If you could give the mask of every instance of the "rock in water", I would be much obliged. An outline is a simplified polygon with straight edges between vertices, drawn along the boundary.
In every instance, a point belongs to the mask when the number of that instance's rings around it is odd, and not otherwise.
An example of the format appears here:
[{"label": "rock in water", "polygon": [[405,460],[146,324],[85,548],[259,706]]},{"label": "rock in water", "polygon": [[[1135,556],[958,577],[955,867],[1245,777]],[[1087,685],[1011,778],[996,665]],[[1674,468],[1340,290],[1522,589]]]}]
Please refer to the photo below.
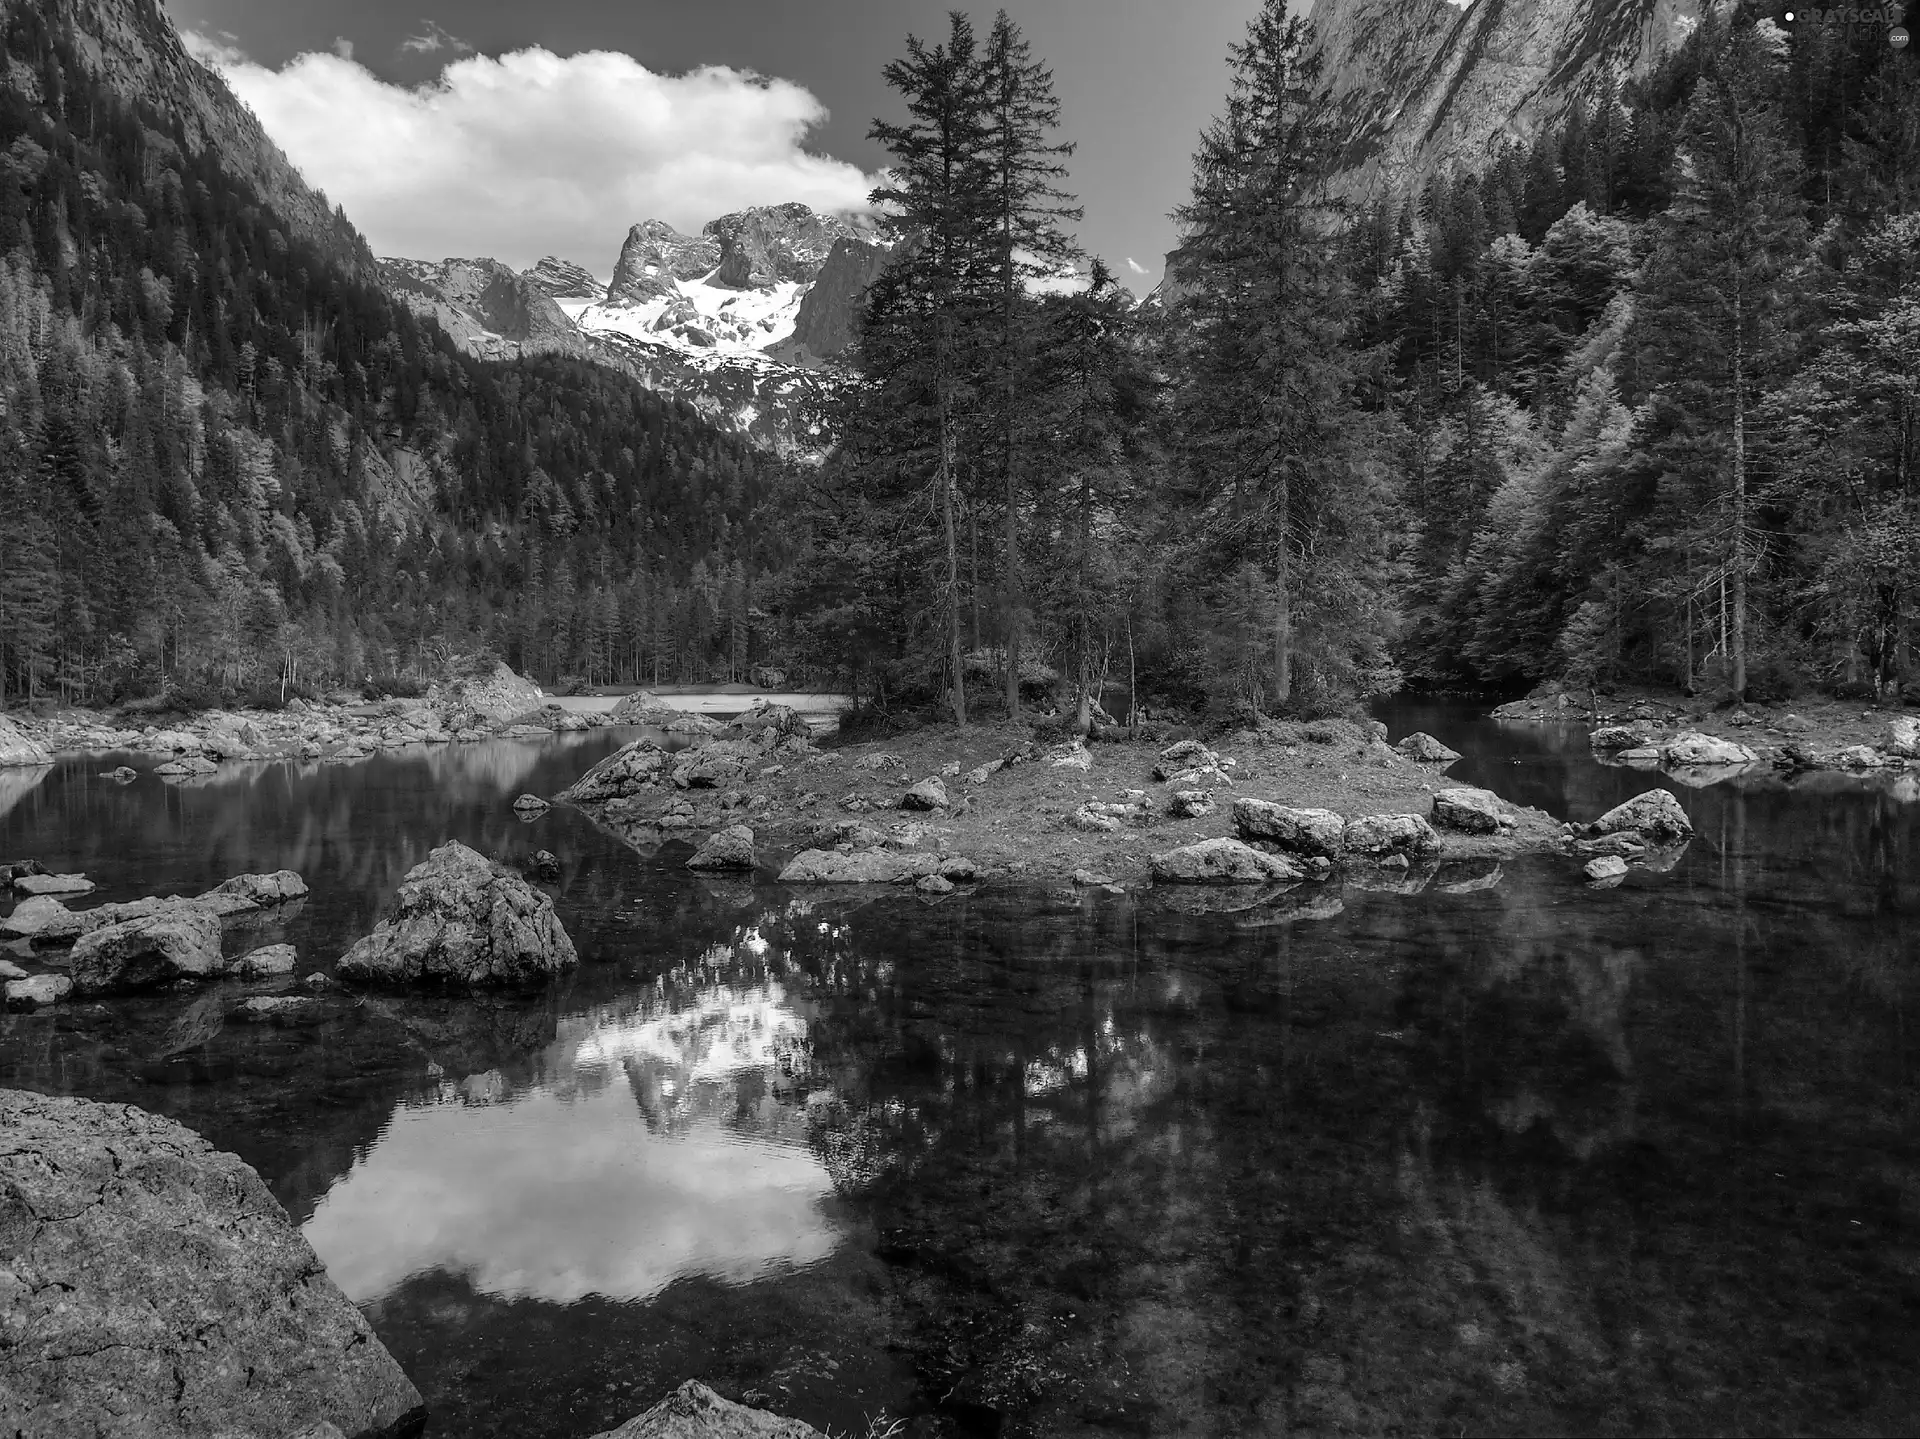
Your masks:
[{"label": "rock in water", "polygon": [[79,895],[89,893],[97,886],[82,874],[41,874],[20,875],[13,880],[13,886],[17,891],[32,896]]},{"label": "rock in water", "polygon": [[0,768],[50,765],[53,761],[51,753],[46,746],[32,737],[9,716],[0,713]]},{"label": "rock in water", "polygon": [[63,929],[72,921],[72,914],[59,899],[49,896],[36,896],[20,902],[9,916],[0,919],[0,934],[31,939],[51,927]]},{"label": "rock in water", "polygon": [[450,719],[476,717],[486,722],[499,723],[510,721],[541,709],[545,696],[538,687],[500,662],[496,662],[489,672],[457,679],[450,686],[441,705]]},{"label": "rock in water", "polygon": [[1150,867],[1154,881],[1161,883],[1263,883],[1305,879],[1304,872],[1283,858],[1267,854],[1235,839],[1219,838],[1186,846],[1152,857]]},{"label": "rock in water", "polygon": [[1668,843],[1690,838],[1694,832],[1690,821],[1676,797],[1668,790],[1652,790],[1638,796],[1609,811],[1593,824],[1592,831],[1601,835],[1628,832],[1641,834],[1655,843]]},{"label": "rock in water", "polygon": [[594,1439],[828,1439],[825,1435],[808,1424],[727,1401],[702,1383],[689,1380],[652,1408],[615,1430],[602,1433]]},{"label": "rock in water", "polygon": [[668,765],[669,755],[650,738],[640,738],[598,763],[560,796],[564,800],[583,804],[628,797],[647,787],[657,784]]},{"label": "rock in water", "polygon": [[751,871],[755,866],[755,835],[749,827],[735,825],[714,834],[687,862],[688,869],[711,871],[718,870],[740,870]]},{"label": "rock in water", "polygon": [[[64,975],[43,974],[9,981],[4,986],[5,1006],[9,1009],[32,1010],[50,1006],[64,1000],[72,990],[72,981]],[[0,1424],[5,1422],[4,1411],[0,1411]]]},{"label": "rock in water", "polygon": [[291,1435],[325,1423],[356,1439],[401,1434],[425,1418],[421,1396],[338,1288],[253,1169],[177,1124],[130,1107],[0,1090],[0,1334],[0,1432],[52,1439],[121,1435],[151,1439]]},{"label": "rock in water", "polygon": [[1661,747],[1663,762],[1672,766],[1733,765],[1757,763],[1758,757],[1754,751],[1740,744],[1697,732],[1682,732]]},{"label": "rock in water", "polygon": [[1271,842],[1290,854],[1330,857],[1338,855],[1346,821],[1338,813],[1322,809],[1297,809],[1251,798],[1236,800],[1233,806],[1233,820],[1242,840]]},{"label": "rock in water", "polygon": [[1417,732],[1407,736],[1394,747],[1402,756],[1424,763],[1451,763],[1462,758],[1460,754],[1425,732]]},{"label": "rock in water", "polygon": [[69,959],[70,972],[76,991],[83,995],[126,993],[165,985],[181,979],[207,979],[221,972],[221,928],[218,914],[210,907],[183,901],[149,916],[122,921],[93,930],[78,940]]},{"label": "rock in water", "polygon": [[1628,873],[1629,867],[1625,860],[1616,856],[1600,856],[1589,861],[1584,867],[1584,872],[1589,879],[1595,881],[1616,880],[1623,877]]},{"label": "rock in water", "polygon": [[473,986],[522,984],[546,979],[579,963],[575,948],[557,918],[551,898],[461,843],[451,842],[436,849],[403,879],[388,913],[369,936],[357,942],[339,961],[341,976],[384,984],[447,983]]},{"label": "rock in water", "polygon": [[1439,838],[1425,818],[1417,814],[1367,816],[1349,821],[1343,835],[1343,845],[1350,851],[1365,856],[1380,858],[1392,855],[1418,856],[1433,853],[1440,848]]},{"label": "rock in water", "polygon": [[964,883],[974,880],[978,871],[973,861],[962,856],[878,849],[847,853],[814,849],[800,852],[783,869],[778,879],[784,883],[887,884],[915,880],[927,874],[935,874],[952,881]]},{"label": "rock in water", "polygon": [[310,891],[300,875],[290,870],[282,870],[268,874],[243,874],[224,881],[198,899],[223,914],[242,913],[305,898]]},{"label": "rock in water", "polygon": [[292,944],[277,944],[256,949],[243,956],[234,967],[240,977],[248,979],[261,979],[292,974],[297,964],[297,952]]},{"label": "rock in water", "polygon": [[1514,819],[1502,801],[1490,791],[1468,787],[1457,787],[1438,792],[1433,800],[1432,821],[1436,827],[1470,834],[1489,835],[1514,827]]}]

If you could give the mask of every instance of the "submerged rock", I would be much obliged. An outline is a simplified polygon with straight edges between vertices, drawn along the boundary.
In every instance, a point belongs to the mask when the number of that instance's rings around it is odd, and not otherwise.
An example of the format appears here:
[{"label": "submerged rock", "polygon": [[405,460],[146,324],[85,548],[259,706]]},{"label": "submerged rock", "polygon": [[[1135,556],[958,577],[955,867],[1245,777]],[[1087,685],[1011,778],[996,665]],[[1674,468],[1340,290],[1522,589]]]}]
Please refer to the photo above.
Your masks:
[{"label": "submerged rock", "polygon": [[1444,763],[1449,764],[1462,758],[1461,754],[1425,732],[1416,732],[1407,736],[1394,747],[1402,756],[1423,763]]},{"label": "submerged rock", "polygon": [[544,980],[579,963],[577,953],[555,913],[552,898],[463,844],[449,841],[406,875],[385,918],[341,958],[338,968],[343,977],[388,984],[447,983],[472,986],[521,984]]},{"label": "submerged rock", "polygon": [[178,1124],[130,1107],[0,1090],[0,1316],[8,1346],[0,1351],[0,1430],[43,1436],[139,1435],[143,1439],[196,1439],[212,1435],[297,1435],[323,1424],[352,1439],[401,1434],[424,1418],[421,1396],[340,1290],[253,1169]]},{"label": "submerged rock", "polygon": [[802,1422],[730,1402],[705,1385],[690,1379],[659,1403],[617,1429],[600,1434],[594,1439],[828,1439],[822,1432]]},{"label": "submerged rock", "polygon": [[720,831],[712,836],[687,862],[687,868],[706,871],[729,870],[754,870],[756,863],[754,830],[742,825],[735,825]]},{"label": "submerged rock", "polygon": [[1262,800],[1248,798],[1236,800],[1233,806],[1233,818],[1237,832],[1243,840],[1270,842],[1293,855],[1332,857],[1339,853],[1346,822],[1343,817],[1333,811],[1311,808],[1293,808]]},{"label": "submerged rock", "polygon": [[1239,840],[1222,837],[1178,848],[1152,857],[1150,867],[1154,881],[1161,883],[1260,883],[1303,880],[1306,873],[1286,859],[1257,850]]},{"label": "submerged rock", "polygon": [[1477,835],[1491,835],[1513,827],[1516,822],[1504,803],[1490,791],[1469,787],[1457,787],[1438,792],[1433,799],[1432,822],[1437,827]]},{"label": "submerged rock", "polygon": [[222,970],[220,921],[215,909],[190,902],[179,902],[151,915],[107,925],[81,937],[70,954],[69,967],[76,991],[84,995],[117,994],[158,987],[183,979],[195,980],[215,977]]},{"label": "submerged rock", "polygon": [[1683,807],[1669,790],[1655,789],[1644,793],[1610,810],[1591,825],[1591,832],[1596,835],[1632,832],[1645,836],[1652,842],[1662,844],[1690,838],[1694,831]]}]

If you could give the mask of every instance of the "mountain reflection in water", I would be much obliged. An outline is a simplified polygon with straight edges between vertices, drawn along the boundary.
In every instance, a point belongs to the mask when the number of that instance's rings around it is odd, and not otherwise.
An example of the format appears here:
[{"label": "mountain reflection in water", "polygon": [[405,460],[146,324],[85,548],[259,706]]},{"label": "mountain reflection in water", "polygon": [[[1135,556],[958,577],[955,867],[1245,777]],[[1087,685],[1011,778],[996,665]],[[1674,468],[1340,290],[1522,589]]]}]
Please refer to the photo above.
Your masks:
[{"label": "mountain reflection in water", "polygon": [[261,766],[199,790],[105,780],[99,763],[59,765],[0,807],[0,851],[92,873],[105,900],[202,888],[241,869],[298,868],[314,886],[307,906],[234,943],[287,939],[321,970],[367,927],[407,866],[450,837],[512,862],[545,847],[562,859],[554,896],[583,964],[537,994],[334,993],[293,1026],[238,1023],[239,985],[0,1016],[0,1083],[133,1103],[176,1118],[256,1166],[430,1402],[430,1439],[574,1439],[615,1427],[687,1377],[844,1435],[885,1409],[912,1439],[1104,1439],[1351,1433],[1909,1432],[1920,1427],[1920,1029],[1905,1018],[1920,969],[1920,805],[1891,777],[1737,775],[1705,788],[1594,763],[1581,731],[1494,724],[1443,706],[1385,715],[1467,753],[1449,776],[1582,821],[1657,782],[1678,789],[1698,832],[1671,867],[1598,892],[1561,857],[1357,873],[1321,886],[1098,892],[994,888],[932,902],[895,890],[832,893],[688,875],[684,838],[638,852],[562,805],[523,825],[509,807],[520,789],[553,795],[621,737],[316,766]]},{"label": "mountain reflection in water", "polygon": [[497,1071],[442,1081],[432,1095],[399,1108],[370,1148],[320,1201],[303,1231],[344,1291],[359,1303],[383,1299],[411,1276],[436,1269],[461,1276],[480,1294],[568,1303],[587,1296],[643,1301],[686,1275],[744,1284],[827,1257],[841,1236],[822,1208],[833,1183],[806,1146],[804,1114],[775,1094],[797,1055],[804,1061],[804,1024],[775,983],[751,988],[712,987],[690,1008],[669,1011],[661,1000],[627,1013],[609,1005],[561,1024],[558,1040],[534,1061],[539,1080],[520,1090]]}]

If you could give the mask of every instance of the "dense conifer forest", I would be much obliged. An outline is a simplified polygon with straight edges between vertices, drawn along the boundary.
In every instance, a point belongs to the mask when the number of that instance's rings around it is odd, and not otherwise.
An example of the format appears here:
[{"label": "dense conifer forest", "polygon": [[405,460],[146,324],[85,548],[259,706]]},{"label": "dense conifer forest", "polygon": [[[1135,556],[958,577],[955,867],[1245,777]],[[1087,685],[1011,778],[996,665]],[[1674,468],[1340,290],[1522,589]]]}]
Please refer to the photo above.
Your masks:
[{"label": "dense conifer forest", "polygon": [[853,364],[825,402],[821,463],[788,466],[604,369],[554,358],[488,365],[284,233],[269,209],[157,115],[128,109],[89,80],[58,25],[16,6],[5,44],[39,90],[0,96],[0,650],[7,691],[103,701],[171,688],[228,691],[424,677],[453,653],[491,649],[546,682],[740,678],[765,665],[952,720],[1061,705],[1085,728],[1143,710],[1229,717],[1330,713],[1399,687],[1520,689],[1545,679],[1771,698],[1811,688],[1912,686],[1920,586],[1920,61],[1874,25],[1773,25],[1748,6],[1704,23],[1646,79],[1580,104],[1547,135],[1401,197],[1342,200],[1311,30],[1282,0],[1268,0],[1227,63],[1228,93],[1198,147],[1166,284],[1141,304],[1094,260],[1068,285],[1076,211],[1052,75],[1004,13],[981,35],[963,14],[888,68],[904,117],[873,127],[895,162],[874,202],[898,243],[869,300]]},{"label": "dense conifer forest", "polygon": [[285,687],[417,681],[454,653],[491,649],[544,678],[689,678],[744,669],[754,624],[753,586],[786,562],[772,507],[782,464],[615,373],[554,357],[496,366],[465,358],[443,334],[287,234],[270,211],[212,155],[189,153],[175,120],[122,104],[77,63],[73,38],[39,6],[12,6],[5,42],[15,82],[0,90],[0,645],[6,692],[98,701],[158,693],[279,695]]}]

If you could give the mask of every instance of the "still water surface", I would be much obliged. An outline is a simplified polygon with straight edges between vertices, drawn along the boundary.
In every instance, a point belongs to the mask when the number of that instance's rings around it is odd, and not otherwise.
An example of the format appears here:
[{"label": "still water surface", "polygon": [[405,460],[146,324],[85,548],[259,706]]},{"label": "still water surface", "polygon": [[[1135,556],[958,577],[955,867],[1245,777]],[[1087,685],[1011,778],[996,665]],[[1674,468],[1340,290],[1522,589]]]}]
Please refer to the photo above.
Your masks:
[{"label": "still water surface", "polygon": [[[1908,1432],[1920,1426],[1920,1046],[1904,1012],[1920,962],[1920,808],[1890,787],[1828,777],[1680,791],[1701,835],[1674,870],[1593,892],[1566,861],[1541,859],[1277,894],[991,892],[934,903],[895,893],[851,897],[689,877],[681,843],[638,854],[565,808],[523,825],[507,807],[519,792],[554,793],[622,738],[607,733],[398,753],[351,766],[233,766],[204,781],[114,783],[101,756],[0,787],[0,850],[91,873],[106,900],[197,889],[242,870],[299,869],[314,892],[300,912],[234,943],[295,942],[306,970],[327,969],[429,847],[456,837],[511,863],[545,847],[564,861],[554,892],[583,968],[541,996],[341,998],[310,1023],[281,1029],[222,1019],[239,987],[0,1018],[0,1084],[133,1102],[179,1119],[255,1165],[430,1401],[435,1436],[585,1436],[624,1420],[688,1375],[844,1434],[884,1411],[925,1435],[1255,1435],[1303,1432]],[[1589,818],[1650,781],[1591,762],[1580,731],[1497,725],[1454,707],[1388,713],[1469,753],[1453,775],[1571,818]]]}]

